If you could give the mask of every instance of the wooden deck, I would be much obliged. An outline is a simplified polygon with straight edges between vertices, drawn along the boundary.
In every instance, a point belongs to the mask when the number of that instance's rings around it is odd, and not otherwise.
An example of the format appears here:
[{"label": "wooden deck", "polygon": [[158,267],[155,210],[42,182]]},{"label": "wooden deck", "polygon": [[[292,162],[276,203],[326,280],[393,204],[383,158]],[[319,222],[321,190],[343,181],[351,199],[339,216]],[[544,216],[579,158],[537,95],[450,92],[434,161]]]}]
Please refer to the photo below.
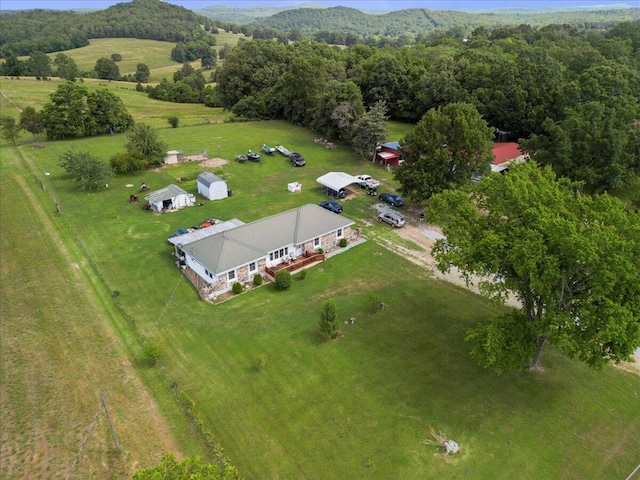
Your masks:
[{"label": "wooden deck", "polygon": [[271,268],[265,267],[266,274],[272,278],[275,278],[275,273],[280,270],[285,269],[292,273],[293,273],[309,265],[320,262],[325,260],[325,255],[316,253],[304,256],[298,257],[295,261],[287,263],[282,263]]}]

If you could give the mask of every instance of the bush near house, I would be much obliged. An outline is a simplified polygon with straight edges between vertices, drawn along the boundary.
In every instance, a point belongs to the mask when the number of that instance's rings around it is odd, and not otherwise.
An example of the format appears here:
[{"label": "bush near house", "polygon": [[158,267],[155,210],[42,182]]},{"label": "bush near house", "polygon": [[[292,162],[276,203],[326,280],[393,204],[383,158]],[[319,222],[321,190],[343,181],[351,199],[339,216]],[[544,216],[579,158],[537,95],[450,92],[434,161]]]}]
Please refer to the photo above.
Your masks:
[{"label": "bush near house", "polygon": [[275,275],[275,279],[276,287],[280,290],[286,290],[290,288],[291,284],[291,275],[289,271],[284,269],[278,271]]}]

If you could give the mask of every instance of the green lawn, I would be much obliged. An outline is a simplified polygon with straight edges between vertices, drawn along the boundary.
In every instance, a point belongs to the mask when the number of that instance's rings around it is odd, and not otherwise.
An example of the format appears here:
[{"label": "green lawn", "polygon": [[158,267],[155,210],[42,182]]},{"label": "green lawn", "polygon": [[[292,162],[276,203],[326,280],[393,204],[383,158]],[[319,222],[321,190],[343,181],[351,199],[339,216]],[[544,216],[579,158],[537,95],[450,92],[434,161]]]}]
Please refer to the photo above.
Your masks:
[{"label": "green lawn", "polygon": [[[277,153],[258,164],[232,162],[214,171],[227,180],[233,197],[165,215],[152,214],[126,201],[142,181],[157,189],[184,176],[193,178],[203,168],[197,163],[151,170],[132,176],[114,178],[105,192],[81,192],[56,164],[60,154],[71,147],[107,158],[124,148],[125,135],[46,143],[44,148],[18,147],[33,174],[50,181],[48,192],[35,195],[59,228],[53,232],[101,282],[94,289],[104,297],[102,310],[109,312],[115,302],[107,293],[118,290],[117,302],[134,322],[139,332],[159,339],[163,352],[158,369],[138,371],[162,406],[172,398],[167,387],[172,382],[194,399],[207,424],[244,478],[546,478],[625,478],[637,465],[640,448],[640,377],[611,367],[597,373],[548,349],[544,353],[545,372],[496,374],[479,368],[470,360],[464,331],[501,308],[465,290],[431,279],[427,272],[370,240],[311,269],[304,281],[295,280],[290,291],[278,292],[269,284],[216,306],[200,301],[193,286],[175,268],[166,236],[180,227],[195,225],[208,217],[249,221],[309,202],[322,200],[314,179],[330,170],[371,174],[383,182],[382,190],[394,190],[392,175],[343,147],[331,151],[314,144],[315,133],[277,120],[252,123],[222,123],[158,130],[169,148],[231,159],[245,151],[279,143],[306,156],[307,167],[295,168]],[[373,197],[362,195],[344,202],[344,215],[356,220],[366,236],[392,238],[394,231],[373,221]],[[337,300],[342,337],[330,342],[320,335],[317,324],[322,303],[329,298]],[[458,441],[463,449],[455,459],[440,456],[429,432],[431,427]],[[116,314],[109,323],[126,350],[134,349],[132,324]],[[157,112],[144,99],[135,98],[137,118],[159,125],[167,104],[159,102]],[[166,417],[175,427],[182,454],[200,453],[184,439],[190,429],[166,408]],[[32,301],[24,306],[37,321],[33,329],[45,329],[50,319]],[[388,307],[375,313],[367,311],[367,296],[376,294]],[[288,193],[287,182],[302,182],[301,193]],[[61,292],[61,299],[74,306],[74,294]],[[31,189],[37,187],[30,174],[22,173]],[[112,349],[110,354],[124,362],[128,356]],[[48,268],[67,268],[64,257]],[[258,369],[256,359],[266,354],[266,366]],[[10,168],[3,170],[3,178],[20,174]],[[59,202],[63,215],[56,217],[53,201]],[[195,180],[182,185],[195,194]],[[7,228],[20,228],[18,214]],[[407,126],[394,125],[397,135]],[[355,325],[341,323],[355,316]],[[140,401],[131,397],[131,409]],[[9,160],[3,151],[2,165]]]},{"label": "green lawn", "polygon": [[[277,294],[270,285],[215,308],[198,300],[193,288],[185,281],[165,314],[158,336],[166,352],[163,363],[164,371],[197,401],[229,455],[246,477],[308,477],[321,470],[324,478],[390,478],[436,478],[457,475],[476,478],[526,476],[581,478],[596,468],[616,479],[634,463],[623,460],[624,448],[602,465],[601,449],[606,447],[606,432],[627,445],[639,442],[640,429],[627,429],[635,412],[633,401],[623,402],[639,384],[637,377],[611,370],[596,374],[552,354],[545,358],[546,373],[497,376],[479,369],[469,360],[463,340],[464,330],[495,310],[488,303],[466,292],[428,279],[422,270],[370,242],[313,269],[304,282],[295,282],[291,292]],[[304,202],[320,200],[312,179],[333,161],[354,174],[361,164],[346,152],[327,152],[311,142],[311,134],[276,121],[258,124],[230,124],[163,131],[164,140],[198,148],[220,133],[222,156],[240,149],[248,137],[259,142],[278,133],[279,140],[307,156],[309,167],[294,169],[282,157],[267,158],[263,164],[230,164],[222,170],[235,193],[231,199],[169,215],[155,216],[125,203],[127,188],[121,182],[137,182],[138,178],[116,180],[105,194],[76,193],[48,159],[64,146],[62,142],[37,151],[27,151],[36,163],[53,171],[53,188],[76,235],[111,288],[121,292],[120,301],[145,333],[160,315],[177,277],[164,237],[178,226],[188,226],[210,215],[225,219],[234,216],[249,221]],[[316,324],[322,302],[329,297],[337,298],[342,320],[355,315],[357,324],[343,326],[344,337],[333,343],[320,338]],[[435,447],[426,443],[430,426],[446,432],[463,445],[463,454],[453,464],[435,455]],[[158,188],[194,165],[146,173],[143,180]],[[375,291],[389,306],[375,315],[364,313],[365,297]],[[118,138],[84,140],[81,145],[97,153],[108,150]],[[346,205],[345,213],[356,218],[367,217],[363,204]],[[285,190],[287,180],[303,181],[303,194],[290,194]],[[267,367],[256,372],[255,360],[260,353],[268,354]]]}]

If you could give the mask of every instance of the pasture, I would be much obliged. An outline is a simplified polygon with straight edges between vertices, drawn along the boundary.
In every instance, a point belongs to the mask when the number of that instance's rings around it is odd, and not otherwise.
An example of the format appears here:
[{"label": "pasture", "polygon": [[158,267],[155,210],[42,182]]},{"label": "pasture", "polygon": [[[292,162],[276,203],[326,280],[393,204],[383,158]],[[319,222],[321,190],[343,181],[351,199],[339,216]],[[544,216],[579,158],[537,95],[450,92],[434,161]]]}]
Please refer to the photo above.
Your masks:
[{"label": "pasture", "polygon": [[[496,374],[477,367],[469,357],[464,331],[501,308],[463,289],[431,279],[429,273],[371,240],[396,237],[394,231],[374,221],[373,198],[360,194],[344,202],[344,214],[356,221],[369,241],[310,269],[305,280],[294,279],[291,291],[279,292],[269,284],[215,306],[202,301],[174,264],[167,235],[179,228],[198,224],[207,217],[250,221],[306,203],[323,200],[314,179],[330,170],[370,174],[383,181],[382,191],[396,187],[391,175],[342,146],[330,151],[313,143],[314,132],[279,121],[247,123],[210,123],[208,119],[225,117],[220,110],[152,101],[112,83],[106,86],[122,97],[135,119],[163,128],[172,108],[182,108],[189,119],[186,127],[158,130],[168,148],[232,160],[213,171],[227,180],[232,197],[160,216],[127,202],[142,181],[155,190],[184,177],[183,188],[195,194],[195,177],[204,167],[196,163],[156,168],[135,175],[114,177],[105,192],[81,192],[57,164],[60,155],[72,147],[107,159],[124,148],[126,135],[43,143],[44,148],[2,146],[2,275],[2,340],[2,417],[11,421],[2,436],[3,476],[22,478],[51,477],[39,464],[61,473],[70,464],[99,401],[98,393],[113,384],[121,394],[112,396],[118,431],[132,432],[152,423],[139,440],[123,433],[124,456],[114,459],[105,415],[89,436],[74,479],[113,463],[112,478],[125,478],[134,466],[147,466],[169,450],[185,455],[206,454],[175,405],[170,384],[190,396],[235,466],[244,478],[599,478],[624,479],[637,464],[640,447],[640,377],[612,367],[598,373],[547,348],[543,356],[544,372]],[[305,155],[307,166],[296,169],[280,155],[264,156],[262,164],[232,162],[235,155],[263,145],[282,144]],[[139,334],[158,340],[163,354],[156,368],[122,368],[137,351]],[[324,339],[317,325],[322,304],[331,297],[337,301],[342,336],[333,342]],[[2,81],[7,103],[23,107],[42,88],[54,82]],[[462,452],[455,458],[443,457],[429,433],[432,427],[459,442]],[[42,418],[61,417],[74,404],[73,435]],[[53,389],[56,402],[40,405],[22,400],[47,396]],[[384,310],[373,312],[367,304],[372,295],[388,304]],[[288,181],[302,182],[302,192],[293,194],[285,189]],[[36,427],[42,430],[42,442],[29,442]],[[138,419],[132,412],[145,413],[141,405],[153,407],[149,416]],[[56,442],[62,446],[55,459],[50,449]],[[396,136],[410,127],[393,124]],[[33,178],[38,177],[48,188],[44,192]],[[267,356],[264,367],[256,362],[259,355]],[[80,379],[93,378],[90,389]],[[88,373],[75,370],[81,361]],[[36,365],[57,365],[44,370]],[[343,322],[355,316],[354,325]]]}]

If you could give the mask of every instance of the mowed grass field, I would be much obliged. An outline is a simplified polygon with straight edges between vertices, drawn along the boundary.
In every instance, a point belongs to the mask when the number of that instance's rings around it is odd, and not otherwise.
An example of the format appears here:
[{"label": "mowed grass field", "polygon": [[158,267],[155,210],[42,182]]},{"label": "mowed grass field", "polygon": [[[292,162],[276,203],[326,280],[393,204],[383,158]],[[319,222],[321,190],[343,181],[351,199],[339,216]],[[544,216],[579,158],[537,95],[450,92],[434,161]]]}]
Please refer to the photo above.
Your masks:
[{"label": "mowed grass field", "polygon": [[[2,276],[0,302],[1,319],[0,326],[0,424],[0,478],[24,479],[81,478],[128,478],[139,465],[157,462],[162,452],[180,450],[182,445],[205,453],[188,430],[177,428],[182,420],[182,414],[175,404],[162,397],[154,399],[151,386],[161,389],[163,384],[132,368],[128,361],[137,343],[130,332],[122,331],[121,317],[104,285],[89,266],[77,244],[67,238],[59,217],[51,218],[47,211],[51,206],[45,191],[33,189],[34,176],[26,170],[21,154],[16,149],[3,146],[0,167],[1,214],[0,219],[0,269]],[[100,394],[104,394],[117,429],[117,435],[123,447],[121,454],[117,454],[104,413],[100,408]],[[74,461],[81,452],[80,460],[73,469]]]},{"label": "mowed grass field", "polygon": [[[79,479],[110,461],[117,464],[110,478],[125,478],[133,465],[146,466],[168,451],[186,455],[204,454],[185,419],[177,412],[169,385],[174,383],[195,401],[209,427],[244,478],[536,478],[625,478],[640,461],[640,377],[611,367],[597,373],[548,349],[543,357],[545,372],[496,374],[477,367],[469,357],[464,331],[502,309],[467,291],[430,278],[429,273],[371,240],[380,237],[396,240],[394,231],[374,221],[373,198],[362,194],[343,202],[345,215],[355,220],[370,240],[309,270],[306,280],[295,279],[290,291],[280,293],[268,284],[217,306],[203,302],[175,265],[166,236],[180,227],[196,225],[208,217],[250,221],[322,198],[314,179],[330,170],[371,174],[383,181],[382,191],[396,186],[390,174],[342,147],[329,151],[313,143],[314,132],[282,122],[196,124],[199,106],[181,106],[194,122],[188,127],[158,130],[168,148],[231,159],[263,144],[282,144],[305,155],[307,167],[295,169],[281,156],[264,157],[262,164],[232,162],[212,170],[227,180],[232,197],[163,216],[145,212],[127,200],[143,180],[155,190],[186,176],[183,188],[195,194],[195,176],[204,168],[196,163],[153,169],[131,176],[113,178],[105,192],[81,192],[57,165],[59,155],[71,148],[106,158],[124,149],[125,135],[19,146],[2,148],[2,400],[3,430],[2,462],[6,478],[60,478],[35,469],[44,464],[57,473],[66,471],[99,404],[98,392],[113,385],[113,391],[142,384],[113,400],[118,431],[135,432],[152,420],[125,414],[155,404],[155,428],[142,433],[138,442],[122,433],[126,457],[115,459],[104,414],[89,435],[76,470]],[[113,83],[107,85],[127,103],[137,120],[160,126],[167,104],[133,96]],[[163,351],[158,368],[126,369],[126,377],[118,376],[137,348],[138,333],[158,340]],[[337,300],[342,337],[328,342],[318,331],[319,310],[328,298]],[[49,88],[49,82],[3,81],[1,87],[10,105],[32,97],[23,89]],[[459,442],[463,451],[454,459],[441,455],[429,432],[432,427]],[[80,411],[75,434],[41,420],[47,415],[68,418],[56,409]],[[41,405],[24,398],[45,398],[53,388],[87,391],[87,404],[76,404],[76,395],[54,394],[56,401]],[[36,429],[67,454],[55,456],[48,442],[43,449],[24,439],[35,438]],[[374,313],[366,307],[369,295],[378,296],[388,307]],[[288,193],[287,182],[302,182],[301,193]],[[61,349],[62,331],[75,348]],[[85,388],[85,377],[95,378],[97,387]],[[73,328],[53,322],[66,315]],[[410,127],[393,124],[394,136]],[[90,332],[76,331],[91,318]],[[76,377],[79,362],[90,372]],[[209,108],[204,119],[224,112]],[[41,191],[33,176],[44,182],[48,191]],[[266,355],[266,365],[257,366],[258,355]],[[54,201],[60,204],[62,215],[55,214]],[[343,323],[354,316],[356,324]]]},{"label": "mowed grass field", "polygon": [[[172,81],[173,73],[181,68],[182,64],[171,59],[171,50],[177,45],[173,42],[125,38],[107,38],[103,39],[91,39],[88,46],[61,52],[73,59],[81,71],[93,71],[98,58],[111,58],[111,55],[116,53],[122,55],[122,60],[117,63],[121,75],[134,74],[139,63],[147,65],[150,70],[150,83],[158,83],[164,78]],[[216,36],[216,46],[212,47],[216,52],[226,43],[234,47],[244,35],[229,33],[222,31]],[[201,67],[200,60],[189,63],[196,69]],[[53,60],[58,53],[52,53],[48,56]],[[24,59],[28,57],[20,57]]]}]

